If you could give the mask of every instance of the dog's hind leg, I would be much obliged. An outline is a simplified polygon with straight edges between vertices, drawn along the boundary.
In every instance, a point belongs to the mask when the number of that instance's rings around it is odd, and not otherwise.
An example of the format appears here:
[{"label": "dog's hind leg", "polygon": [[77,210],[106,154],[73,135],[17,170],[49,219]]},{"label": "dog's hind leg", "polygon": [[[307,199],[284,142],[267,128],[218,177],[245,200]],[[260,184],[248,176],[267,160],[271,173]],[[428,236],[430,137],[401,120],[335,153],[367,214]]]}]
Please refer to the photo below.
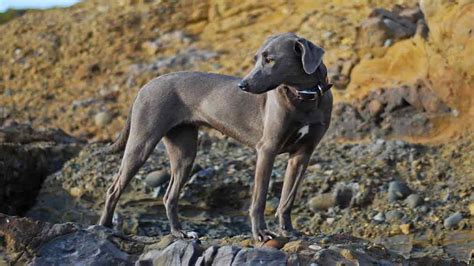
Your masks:
[{"label": "dog's hind leg", "polygon": [[163,139],[165,145],[169,156],[171,169],[171,180],[165,195],[163,199],[166,209],[167,216],[170,224],[171,232],[173,236],[182,238],[193,237],[183,232],[178,217],[178,205],[179,193],[190,174],[197,151],[198,129],[195,125],[181,125],[169,131]]},{"label": "dog's hind leg", "polygon": [[104,226],[111,227],[114,210],[121,194],[130,181],[142,165],[144,164],[158,142],[167,131],[167,120],[162,116],[158,115],[153,119],[149,119],[150,115],[145,106],[138,106],[137,110],[134,109],[131,125],[130,134],[125,149],[124,155],[117,175],[114,180],[112,185],[107,189],[105,205],[100,219],[99,224]]}]

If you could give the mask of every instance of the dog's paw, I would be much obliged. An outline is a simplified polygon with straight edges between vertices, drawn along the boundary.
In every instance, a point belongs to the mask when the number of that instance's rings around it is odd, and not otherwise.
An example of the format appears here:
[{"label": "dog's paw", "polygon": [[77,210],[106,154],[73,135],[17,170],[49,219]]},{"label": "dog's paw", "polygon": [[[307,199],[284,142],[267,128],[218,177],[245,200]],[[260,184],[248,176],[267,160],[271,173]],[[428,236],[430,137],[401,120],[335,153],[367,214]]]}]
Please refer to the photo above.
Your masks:
[{"label": "dog's paw", "polygon": [[277,234],[274,233],[268,230],[264,229],[261,230],[260,229],[254,237],[256,241],[265,243],[266,242],[275,238],[276,236],[277,238]]},{"label": "dog's paw", "polygon": [[197,233],[192,231],[188,232],[181,230],[172,230],[171,233],[174,237],[184,239],[198,239],[199,237]]}]

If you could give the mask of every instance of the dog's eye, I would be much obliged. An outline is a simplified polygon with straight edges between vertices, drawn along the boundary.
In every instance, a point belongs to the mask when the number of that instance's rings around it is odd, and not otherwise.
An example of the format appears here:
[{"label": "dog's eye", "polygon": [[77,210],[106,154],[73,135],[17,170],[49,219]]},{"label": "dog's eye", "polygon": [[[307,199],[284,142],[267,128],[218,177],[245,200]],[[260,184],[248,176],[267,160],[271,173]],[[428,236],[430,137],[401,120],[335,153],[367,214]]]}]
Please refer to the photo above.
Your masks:
[{"label": "dog's eye", "polygon": [[268,64],[270,64],[274,62],[274,59],[270,57],[266,57],[265,59],[265,63]]}]

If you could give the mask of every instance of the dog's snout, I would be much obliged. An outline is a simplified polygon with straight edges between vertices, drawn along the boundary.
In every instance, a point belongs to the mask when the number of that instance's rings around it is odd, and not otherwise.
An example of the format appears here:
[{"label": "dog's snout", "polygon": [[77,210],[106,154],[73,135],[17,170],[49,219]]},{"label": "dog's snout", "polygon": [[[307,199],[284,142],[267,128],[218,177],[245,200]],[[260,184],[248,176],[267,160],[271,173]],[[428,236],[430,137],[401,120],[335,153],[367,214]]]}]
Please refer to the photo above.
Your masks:
[{"label": "dog's snout", "polygon": [[238,83],[238,86],[241,90],[246,91],[248,90],[249,86],[247,81],[243,80],[242,81]]}]

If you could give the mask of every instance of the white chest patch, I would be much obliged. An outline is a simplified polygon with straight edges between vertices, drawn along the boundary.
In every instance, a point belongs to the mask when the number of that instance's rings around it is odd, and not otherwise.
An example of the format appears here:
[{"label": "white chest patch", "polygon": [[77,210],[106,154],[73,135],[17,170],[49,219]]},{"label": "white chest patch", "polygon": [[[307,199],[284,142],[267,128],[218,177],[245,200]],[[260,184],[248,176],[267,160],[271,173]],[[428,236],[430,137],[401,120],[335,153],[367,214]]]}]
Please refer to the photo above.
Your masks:
[{"label": "white chest patch", "polygon": [[304,126],[298,130],[298,137],[295,141],[295,143],[296,143],[302,139],[303,137],[309,133],[309,125],[306,125]]}]

